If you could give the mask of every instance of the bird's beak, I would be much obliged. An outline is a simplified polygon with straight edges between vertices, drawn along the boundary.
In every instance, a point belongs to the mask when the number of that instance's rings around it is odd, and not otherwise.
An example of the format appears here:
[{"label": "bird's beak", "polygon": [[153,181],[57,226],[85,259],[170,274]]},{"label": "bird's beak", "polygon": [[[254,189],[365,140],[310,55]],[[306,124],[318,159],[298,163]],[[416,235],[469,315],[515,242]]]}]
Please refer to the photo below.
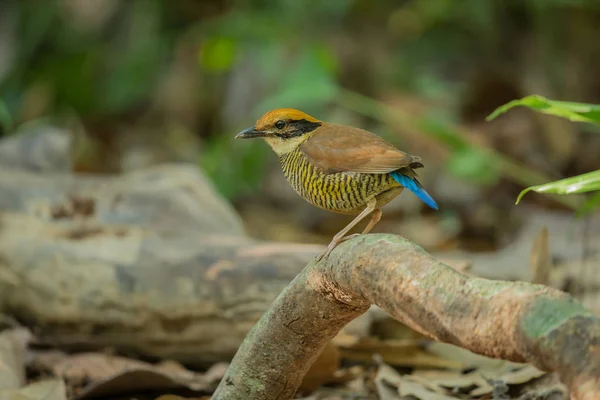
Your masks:
[{"label": "bird's beak", "polygon": [[263,137],[267,135],[266,131],[257,130],[254,126],[251,127],[246,129],[242,131],[235,136],[236,139],[248,139],[252,138]]}]

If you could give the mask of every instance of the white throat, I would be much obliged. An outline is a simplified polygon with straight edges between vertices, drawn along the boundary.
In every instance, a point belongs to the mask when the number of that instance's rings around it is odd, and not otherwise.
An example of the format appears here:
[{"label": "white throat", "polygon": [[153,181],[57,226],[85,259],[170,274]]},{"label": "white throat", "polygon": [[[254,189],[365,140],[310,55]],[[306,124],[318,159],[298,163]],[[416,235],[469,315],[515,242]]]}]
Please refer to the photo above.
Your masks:
[{"label": "white throat", "polygon": [[296,149],[307,137],[300,136],[288,139],[283,139],[275,137],[265,137],[264,140],[268,143],[278,156],[281,156],[290,152]]}]

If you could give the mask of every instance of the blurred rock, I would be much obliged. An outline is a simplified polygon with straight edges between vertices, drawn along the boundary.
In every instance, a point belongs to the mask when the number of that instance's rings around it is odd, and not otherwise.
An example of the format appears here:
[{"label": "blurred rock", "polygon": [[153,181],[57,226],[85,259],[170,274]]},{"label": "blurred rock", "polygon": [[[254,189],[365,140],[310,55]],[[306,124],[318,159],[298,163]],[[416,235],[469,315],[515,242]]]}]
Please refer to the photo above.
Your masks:
[{"label": "blurred rock", "polygon": [[72,134],[67,130],[39,123],[30,123],[21,127],[17,133],[6,138],[0,141],[0,165],[4,167],[16,168],[39,172],[68,172],[71,168],[71,152]]}]

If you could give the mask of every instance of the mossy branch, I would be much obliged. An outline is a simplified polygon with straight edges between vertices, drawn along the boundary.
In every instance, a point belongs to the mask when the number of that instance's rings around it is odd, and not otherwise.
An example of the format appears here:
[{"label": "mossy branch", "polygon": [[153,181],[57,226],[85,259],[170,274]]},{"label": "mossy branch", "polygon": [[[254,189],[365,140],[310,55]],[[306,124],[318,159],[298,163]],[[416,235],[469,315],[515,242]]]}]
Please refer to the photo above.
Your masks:
[{"label": "mossy branch", "polygon": [[323,262],[310,264],[288,285],[254,327],[240,347],[212,400],[249,400],[292,399],[304,375],[325,345],[347,323],[366,311],[370,304],[376,304],[398,320],[433,339],[457,345],[483,355],[519,362],[528,362],[545,371],[556,371],[572,392],[572,399],[600,398],[600,320],[567,294],[545,286],[522,282],[493,281],[464,275],[436,260],[417,245],[394,235],[373,234],[360,236],[341,245]]}]

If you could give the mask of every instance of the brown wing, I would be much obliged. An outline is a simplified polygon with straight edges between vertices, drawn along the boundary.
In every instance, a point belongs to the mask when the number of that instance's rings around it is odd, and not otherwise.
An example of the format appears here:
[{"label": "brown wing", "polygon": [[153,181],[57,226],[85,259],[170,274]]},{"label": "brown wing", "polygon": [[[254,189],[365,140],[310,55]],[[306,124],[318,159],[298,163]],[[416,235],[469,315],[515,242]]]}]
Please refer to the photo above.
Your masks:
[{"label": "brown wing", "polygon": [[414,168],[422,167],[419,157],[410,155],[399,150],[375,134],[361,129],[334,124],[323,124],[311,137],[301,144],[299,148],[311,162],[327,173],[350,171],[364,173],[373,173],[382,174],[391,172],[403,167],[410,166]]}]

